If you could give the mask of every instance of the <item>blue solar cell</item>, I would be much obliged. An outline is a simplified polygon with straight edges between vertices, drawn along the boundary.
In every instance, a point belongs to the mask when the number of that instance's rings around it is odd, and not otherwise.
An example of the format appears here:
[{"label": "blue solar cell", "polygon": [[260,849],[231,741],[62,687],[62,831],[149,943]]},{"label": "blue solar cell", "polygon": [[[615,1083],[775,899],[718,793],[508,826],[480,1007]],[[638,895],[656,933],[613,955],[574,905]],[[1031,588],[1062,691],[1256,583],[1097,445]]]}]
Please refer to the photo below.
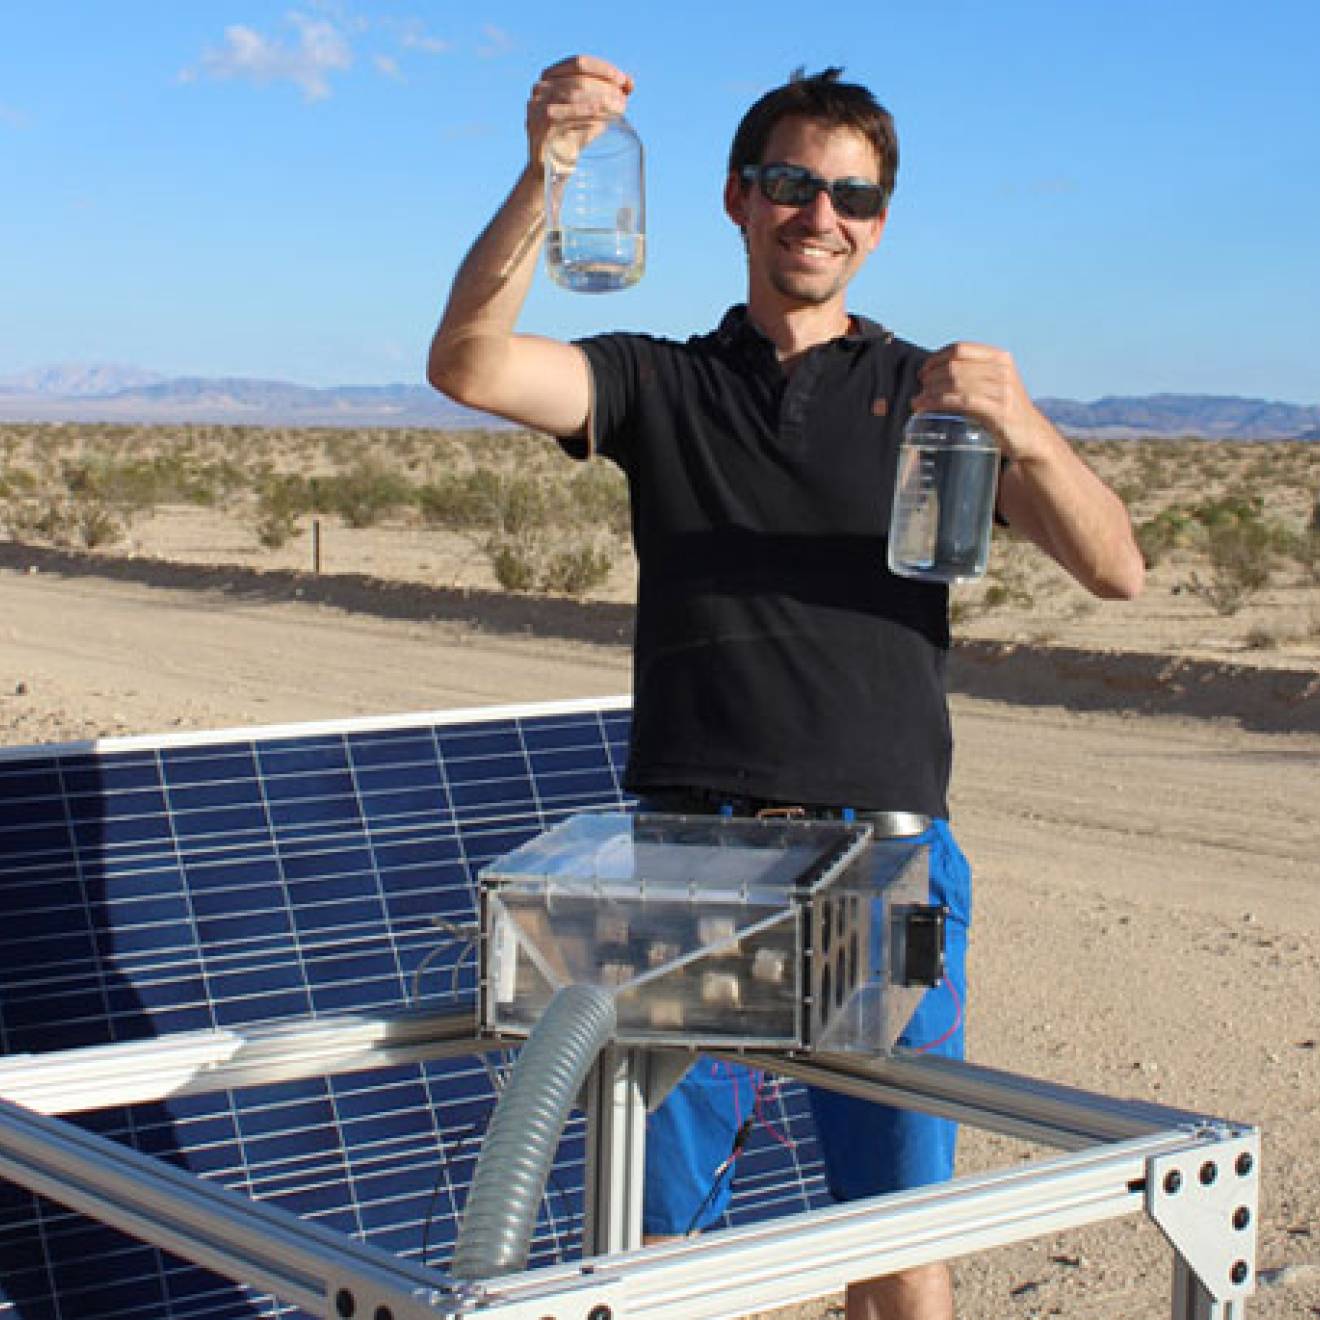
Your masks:
[{"label": "blue solar cell", "polygon": [[[574,811],[620,803],[629,720],[627,709],[544,709],[447,723],[424,717],[393,727],[315,728],[271,738],[187,739],[95,751],[32,749],[0,752],[0,1043],[7,1052],[63,1049],[179,1031],[304,1019],[310,1014],[399,1009],[419,993],[427,1003],[470,1002],[474,981],[470,946],[437,922],[472,920],[477,871]],[[486,1061],[468,1057],[83,1114],[75,1121],[178,1165],[406,1256],[444,1265],[495,1096]],[[285,1313],[268,1300],[27,1193],[0,1184],[0,1316],[213,1320]],[[797,1210],[825,1198],[808,1112],[797,1088],[766,1096],[764,1121],[740,1162],[743,1180],[730,1216],[739,1221],[765,1215],[767,1205]],[[575,1118],[566,1134],[533,1242],[533,1264],[573,1255],[581,1231],[583,1123]]]}]

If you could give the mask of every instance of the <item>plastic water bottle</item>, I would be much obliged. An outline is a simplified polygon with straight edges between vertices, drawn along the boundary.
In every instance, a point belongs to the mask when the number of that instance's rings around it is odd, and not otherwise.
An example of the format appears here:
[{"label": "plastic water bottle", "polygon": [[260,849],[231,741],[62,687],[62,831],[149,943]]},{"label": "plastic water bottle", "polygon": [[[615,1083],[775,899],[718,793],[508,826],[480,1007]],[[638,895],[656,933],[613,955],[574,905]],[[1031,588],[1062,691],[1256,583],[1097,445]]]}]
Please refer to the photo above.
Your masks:
[{"label": "plastic water bottle", "polygon": [[641,280],[645,263],[645,217],[643,155],[641,140],[622,116],[605,121],[577,121],[557,127],[546,142],[546,259],[550,276],[560,286],[578,292],[608,292],[626,288]]},{"label": "plastic water bottle", "polygon": [[899,454],[888,546],[888,561],[891,571],[902,576],[946,583],[975,581],[984,574],[988,561],[1000,456],[991,431],[958,414],[923,413],[912,416],[905,430]]}]

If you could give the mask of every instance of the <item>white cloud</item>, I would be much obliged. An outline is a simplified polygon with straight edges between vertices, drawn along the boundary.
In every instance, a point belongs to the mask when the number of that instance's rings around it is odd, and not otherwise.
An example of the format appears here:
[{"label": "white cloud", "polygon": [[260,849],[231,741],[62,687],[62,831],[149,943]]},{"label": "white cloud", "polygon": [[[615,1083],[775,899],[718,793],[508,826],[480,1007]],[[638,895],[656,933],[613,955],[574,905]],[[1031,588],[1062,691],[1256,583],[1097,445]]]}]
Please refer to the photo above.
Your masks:
[{"label": "white cloud", "polygon": [[294,11],[288,15],[288,21],[297,31],[293,42],[265,35],[245,25],[232,25],[226,28],[224,46],[204,51],[198,67],[185,69],[179,77],[184,81],[195,81],[199,74],[218,80],[242,79],[261,84],[282,81],[292,82],[309,102],[325,99],[331,94],[329,75],[347,70],[353,62],[353,53],[347,38],[333,22]]},{"label": "white cloud", "polygon": [[397,60],[390,56],[383,54],[376,54],[372,60],[373,65],[381,75],[396,81],[406,81]]},{"label": "white cloud", "polygon": [[421,19],[406,19],[398,22],[394,25],[397,29],[399,43],[403,49],[432,55],[446,53],[452,48],[450,42],[433,36],[427,31]]},{"label": "white cloud", "polygon": [[482,30],[485,39],[483,44],[478,47],[478,55],[484,58],[493,58],[502,56],[511,52],[514,47],[514,42],[512,37],[506,30],[494,25],[486,24]]}]

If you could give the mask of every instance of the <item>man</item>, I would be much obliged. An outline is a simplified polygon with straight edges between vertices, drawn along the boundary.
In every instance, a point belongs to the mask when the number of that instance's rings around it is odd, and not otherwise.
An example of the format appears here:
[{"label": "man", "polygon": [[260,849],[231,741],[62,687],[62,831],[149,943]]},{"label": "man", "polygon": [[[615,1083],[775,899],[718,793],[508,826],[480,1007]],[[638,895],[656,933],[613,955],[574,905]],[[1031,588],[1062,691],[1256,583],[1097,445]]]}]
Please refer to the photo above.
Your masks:
[{"label": "man", "polygon": [[[601,452],[628,474],[639,575],[629,788],[660,808],[749,811],[799,805],[809,814],[917,822],[931,848],[932,896],[950,906],[950,986],[930,991],[903,1037],[909,1046],[960,1052],[962,954],[969,906],[967,867],[948,830],[946,793],[952,752],[943,679],[949,638],[946,588],[892,576],[884,560],[898,438],[914,410],[963,412],[989,426],[1002,448],[998,515],[1100,596],[1126,599],[1139,593],[1145,570],[1123,507],[1033,405],[1007,352],[959,342],[928,355],[846,308],[846,287],[882,237],[899,158],[892,120],[864,88],[839,81],[837,70],[795,80],[763,97],[746,115],[734,139],[723,202],[747,249],[747,300],[712,333],[681,343],[634,335],[602,335],[571,345],[514,331],[537,260],[546,132],[561,121],[622,113],[633,86],[630,77],[601,59],[577,56],[545,70],[527,104],[528,162],[508,198],[462,264],[430,353],[429,380],[452,398],[555,435],[579,457]],[[651,1120],[648,1144],[647,1234],[655,1239],[707,1224],[726,1190],[712,1180],[749,1105],[746,1083],[699,1069]],[[951,1124],[825,1095],[814,1098],[831,1187],[840,1198],[870,1195],[952,1175]],[[849,1287],[848,1320],[947,1320],[954,1312],[948,1270],[936,1264]]]}]

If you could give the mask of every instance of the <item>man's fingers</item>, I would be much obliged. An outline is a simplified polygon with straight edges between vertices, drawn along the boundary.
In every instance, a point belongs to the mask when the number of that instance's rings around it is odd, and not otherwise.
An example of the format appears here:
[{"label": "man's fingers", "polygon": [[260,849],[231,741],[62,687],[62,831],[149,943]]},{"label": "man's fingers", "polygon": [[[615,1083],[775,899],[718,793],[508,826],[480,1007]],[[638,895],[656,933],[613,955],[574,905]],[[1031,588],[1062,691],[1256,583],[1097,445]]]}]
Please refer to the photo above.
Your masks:
[{"label": "man's fingers", "polygon": [[594,78],[614,85],[626,95],[633,90],[633,78],[608,61],[589,55],[576,55],[560,61],[544,70],[540,76],[542,81],[578,77]]},{"label": "man's fingers", "polygon": [[994,346],[967,341],[957,341],[946,345],[931,354],[921,369],[919,374],[924,377],[930,373],[946,368],[954,364],[1001,363],[1009,359],[1009,355],[1003,350]]}]

